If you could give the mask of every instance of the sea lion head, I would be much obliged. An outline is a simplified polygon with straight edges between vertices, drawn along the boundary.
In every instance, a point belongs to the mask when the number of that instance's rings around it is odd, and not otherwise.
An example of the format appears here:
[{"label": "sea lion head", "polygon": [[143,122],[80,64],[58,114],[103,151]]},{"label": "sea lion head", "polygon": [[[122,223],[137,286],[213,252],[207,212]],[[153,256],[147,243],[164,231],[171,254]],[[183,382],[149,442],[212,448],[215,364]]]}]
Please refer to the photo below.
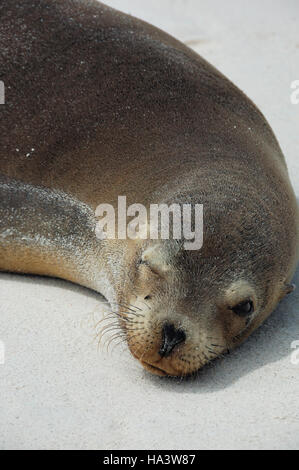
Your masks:
[{"label": "sea lion head", "polygon": [[[230,217],[220,223],[214,219],[212,223],[207,225],[204,232],[204,242],[201,250],[185,250],[182,241],[170,240],[154,240],[135,245],[131,252],[130,271],[130,279],[126,281],[124,290],[119,299],[121,321],[130,351],[148,371],[161,376],[186,376],[194,373],[206,364],[242,342],[271,312],[282,297],[293,289],[286,282],[286,272],[284,263],[274,255],[278,241],[273,233],[272,239],[267,238],[267,231],[258,230],[258,222],[253,214],[247,215],[241,224],[233,223]],[[286,258],[286,265],[290,262]]]}]

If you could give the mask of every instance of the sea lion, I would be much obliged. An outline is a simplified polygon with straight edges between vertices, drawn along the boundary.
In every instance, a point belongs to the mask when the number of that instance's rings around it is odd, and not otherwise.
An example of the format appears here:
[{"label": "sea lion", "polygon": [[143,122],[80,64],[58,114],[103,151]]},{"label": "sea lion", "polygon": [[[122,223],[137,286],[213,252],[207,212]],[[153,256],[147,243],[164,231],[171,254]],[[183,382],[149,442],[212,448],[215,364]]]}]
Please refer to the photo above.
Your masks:
[{"label": "sea lion", "polygon": [[[268,123],[252,102],[224,76],[188,47],[153,26],[92,0],[2,0],[0,7],[0,78],[5,86],[5,104],[1,105],[0,186],[0,270],[60,277],[84,285],[102,293],[111,304],[132,354],[150,371],[159,375],[183,376],[191,374],[213,359],[239,344],[264,321],[284,295],[292,290],[290,282],[298,260],[298,209],[281,149]],[[97,205],[106,203],[116,207],[119,195],[125,195],[129,204],[204,204],[203,247],[199,250],[184,250],[183,240],[121,239],[100,239],[95,234]]]}]

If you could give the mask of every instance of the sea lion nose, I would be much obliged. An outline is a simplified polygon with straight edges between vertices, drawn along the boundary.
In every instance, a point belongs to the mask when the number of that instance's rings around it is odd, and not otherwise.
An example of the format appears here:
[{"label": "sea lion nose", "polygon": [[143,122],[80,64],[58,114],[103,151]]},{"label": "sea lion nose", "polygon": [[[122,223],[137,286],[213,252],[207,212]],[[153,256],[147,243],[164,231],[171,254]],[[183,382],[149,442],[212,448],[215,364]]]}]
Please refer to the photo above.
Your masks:
[{"label": "sea lion nose", "polygon": [[162,342],[161,347],[159,351],[160,356],[163,357],[167,357],[171,353],[175,346],[179,344],[184,341],[185,341],[186,337],[184,331],[180,329],[176,329],[173,324],[167,323],[163,326],[162,335]]}]

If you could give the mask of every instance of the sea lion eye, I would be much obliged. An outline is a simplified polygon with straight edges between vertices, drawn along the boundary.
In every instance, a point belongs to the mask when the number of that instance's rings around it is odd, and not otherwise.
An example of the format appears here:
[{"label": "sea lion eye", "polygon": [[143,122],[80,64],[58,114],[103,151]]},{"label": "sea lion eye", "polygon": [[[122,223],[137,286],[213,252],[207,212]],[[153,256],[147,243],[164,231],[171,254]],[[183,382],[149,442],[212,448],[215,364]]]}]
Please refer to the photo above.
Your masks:
[{"label": "sea lion eye", "polygon": [[151,299],[151,295],[146,295],[148,296],[145,296],[144,300],[148,300]]},{"label": "sea lion eye", "polygon": [[247,316],[253,313],[254,309],[254,305],[252,300],[248,300],[244,301],[231,308],[234,312],[235,313],[240,316],[243,317]]}]

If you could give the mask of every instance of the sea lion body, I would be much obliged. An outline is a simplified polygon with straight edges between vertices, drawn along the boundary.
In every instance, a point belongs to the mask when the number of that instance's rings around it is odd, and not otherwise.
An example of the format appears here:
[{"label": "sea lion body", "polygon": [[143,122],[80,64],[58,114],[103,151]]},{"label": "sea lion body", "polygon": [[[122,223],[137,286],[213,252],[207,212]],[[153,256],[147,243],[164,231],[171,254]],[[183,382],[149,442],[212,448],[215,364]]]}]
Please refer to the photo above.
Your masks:
[{"label": "sea lion body", "polygon": [[[97,290],[118,306],[118,313],[131,351],[149,370],[162,375],[183,375],[191,373],[216,356],[244,340],[268,315],[287,291],[298,260],[298,209],[282,152],[268,123],[252,102],[226,78],[197,54],[172,37],[148,24],[94,1],[2,0],[0,7],[0,78],[5,84],[5,105],[0,106],[0,269],[61,277]],[[126,195],[128,204],[201,203],[204,208],[204,244],[201,250],[187,253],[178,244],[125,240],[99,240],[95,235],[95,209],[101,202],[115,206],[120,195]],[[184,339],[167,355],[161,353],[160,344],[167,332],[170,337],[177,330],[184,331]],[[232,313],[232,306],[248,299],[254,304],[254,313],[245,319]],[[132,332],[138,325],[140,331],[136,341]]]}]

